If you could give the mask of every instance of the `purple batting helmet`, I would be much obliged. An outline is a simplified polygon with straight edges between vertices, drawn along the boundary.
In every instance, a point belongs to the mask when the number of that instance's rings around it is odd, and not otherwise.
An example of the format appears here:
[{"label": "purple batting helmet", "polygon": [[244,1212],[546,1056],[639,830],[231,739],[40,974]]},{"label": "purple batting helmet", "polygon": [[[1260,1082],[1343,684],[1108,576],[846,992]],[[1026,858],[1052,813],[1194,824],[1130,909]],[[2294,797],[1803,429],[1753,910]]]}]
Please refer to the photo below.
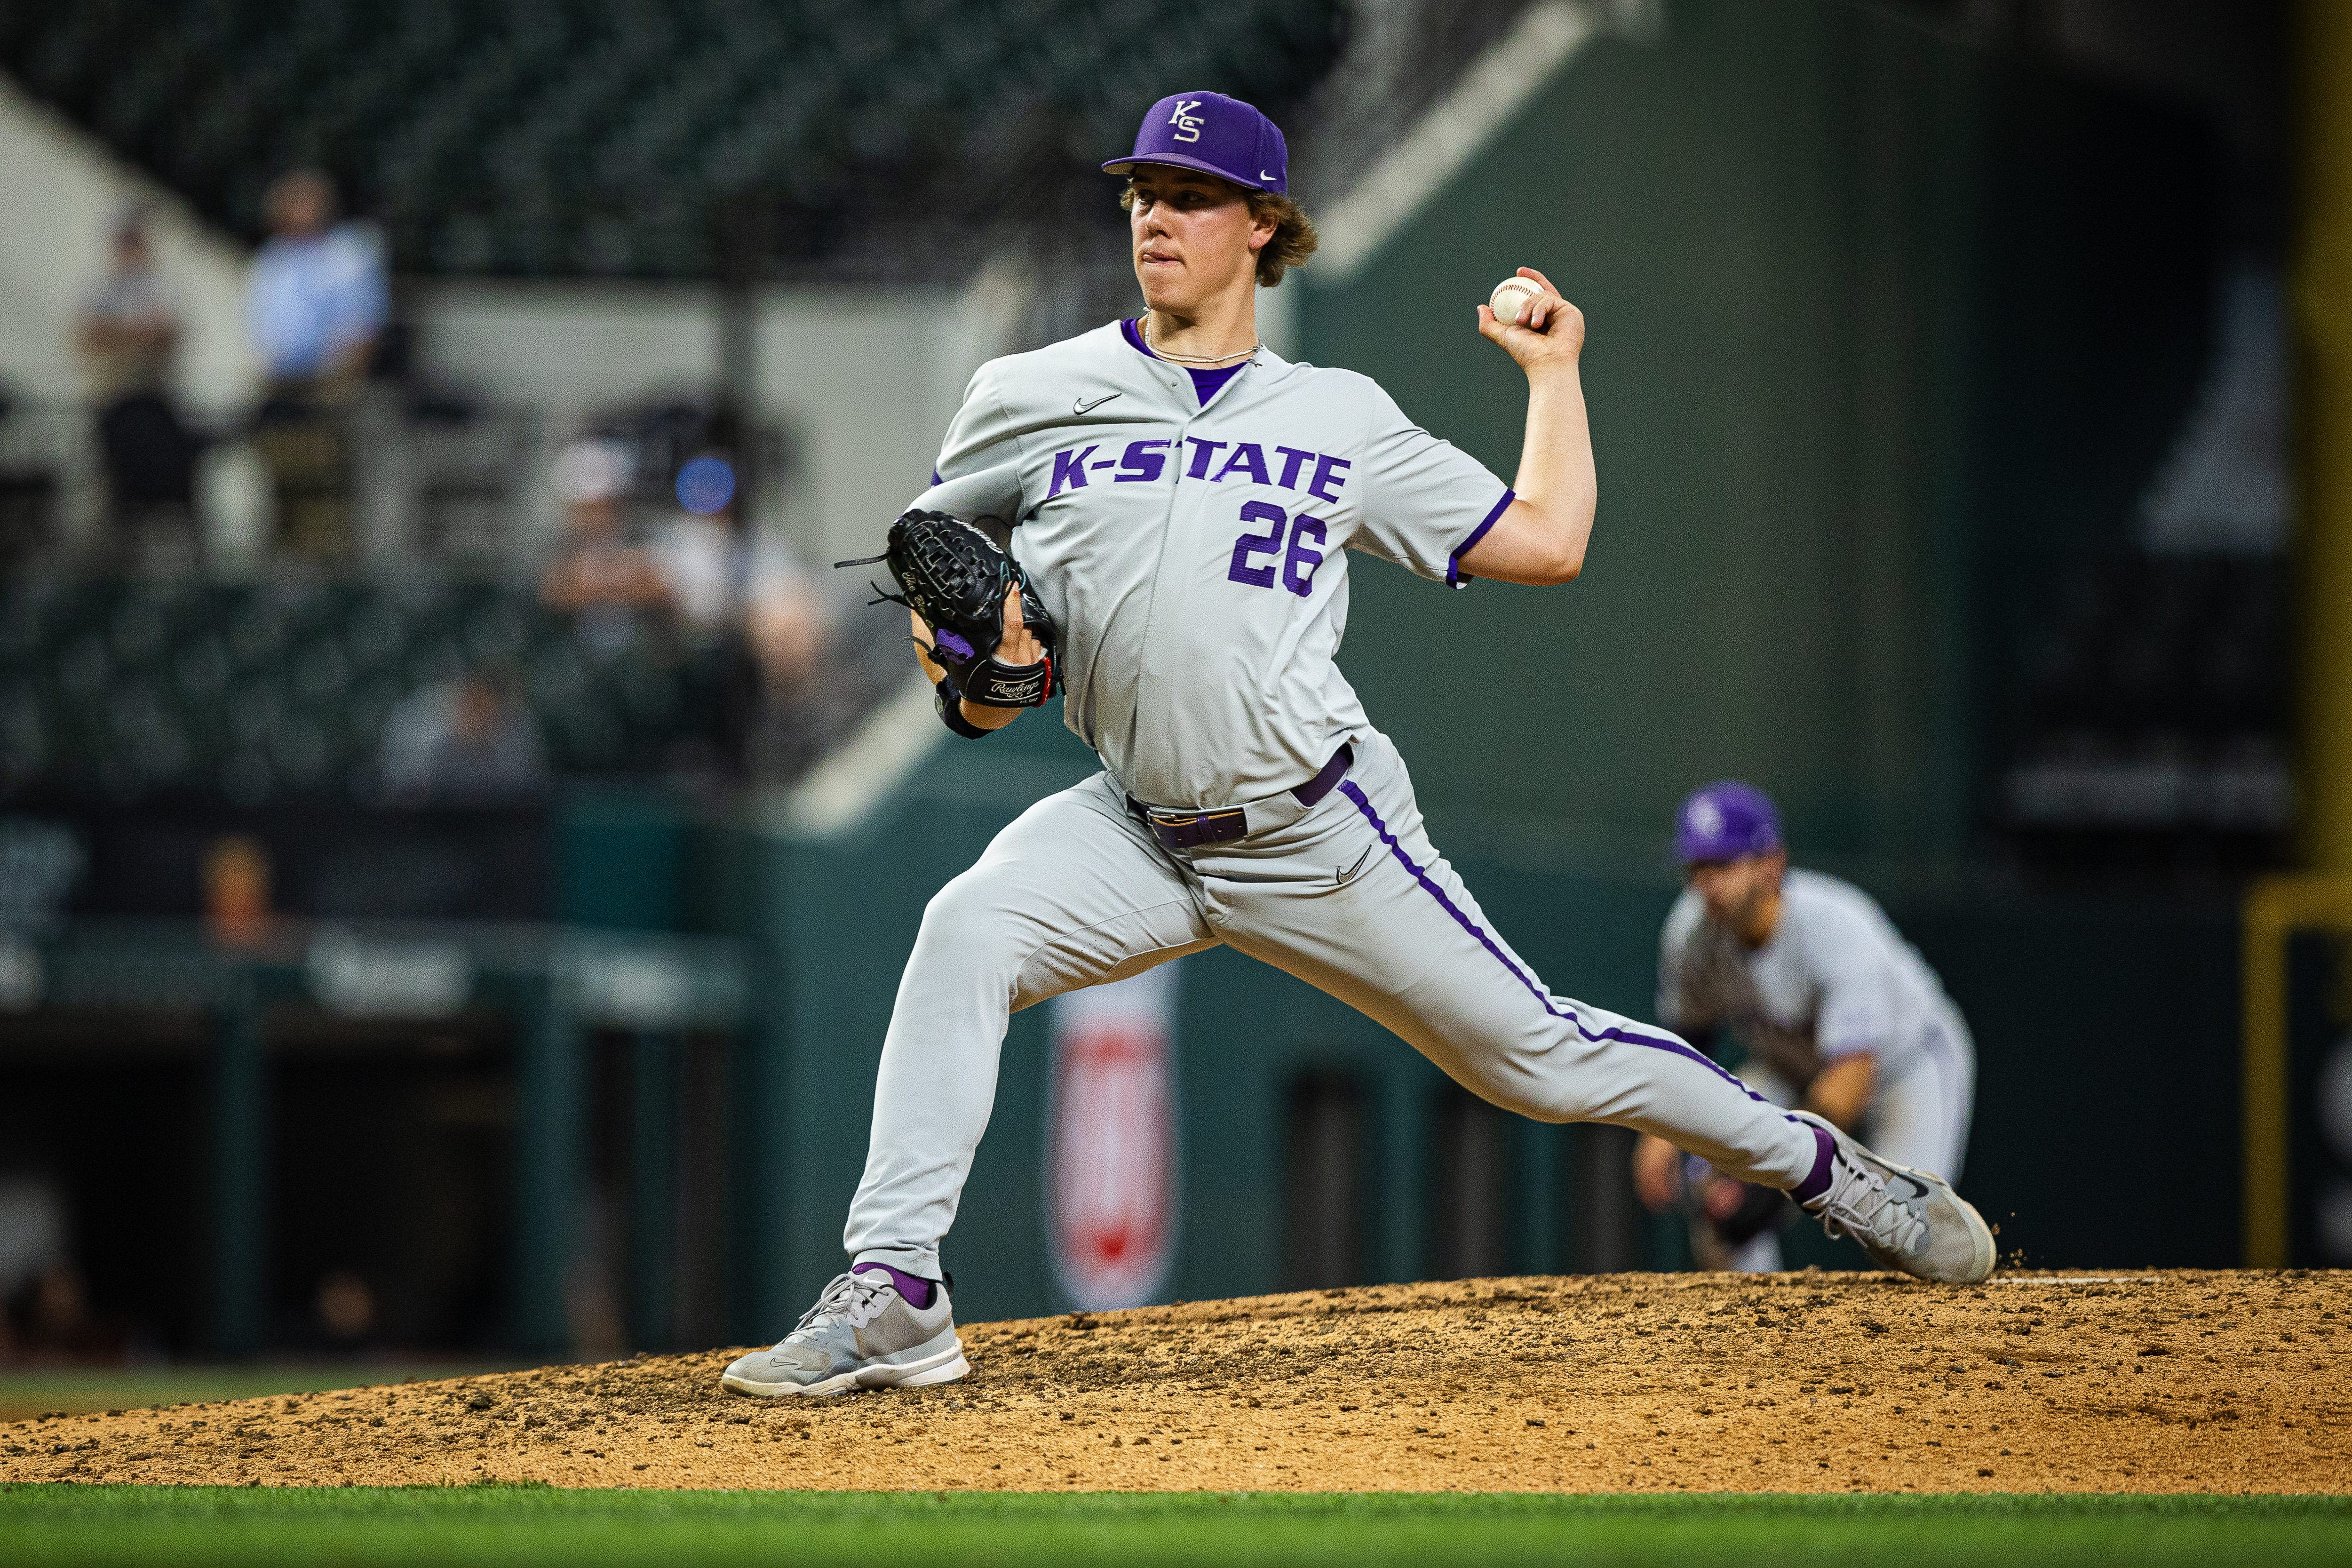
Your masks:
[{"label": "purple batting helmet", "polygon": [[1281,132],[1253,105],[1211,90],[1173,94],[1160,100],[1143,117],[1130,154],[1103,163],[1104,171],[1125,176],[1139,163],[1156,163],[1205,172],[1241,186],[1286,195],[1286,142]]},{"label": "purple batting helmet", "polygon": [[1771,801],[1761,791],[1741,781],[1728,780],[1708,784],[1694,791],[1682,805],[1677,817],[1676,849],[1683,864],[1733,860],[1746,855],[1767,852],[1782,847],[1779,816]]}]

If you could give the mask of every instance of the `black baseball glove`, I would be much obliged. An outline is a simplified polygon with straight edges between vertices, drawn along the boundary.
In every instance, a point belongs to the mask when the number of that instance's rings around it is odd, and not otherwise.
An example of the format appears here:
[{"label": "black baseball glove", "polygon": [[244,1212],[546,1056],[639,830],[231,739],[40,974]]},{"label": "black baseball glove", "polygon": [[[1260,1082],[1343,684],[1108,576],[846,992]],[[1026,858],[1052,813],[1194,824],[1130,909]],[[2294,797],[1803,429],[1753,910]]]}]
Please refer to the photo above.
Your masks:
[{"label": "black baseball glove", "polygon": [[[892,523],[883,555],[837,563],[844,566],[886,563],[899,587],[898,594],[877,588],[879,600],[907,605],[930,628],[934,640],[928,651],[932,661],[946,669],[953,692],[975,705],[1014,708],[1040,705],[1055,693],[1059,653],[1059,631],[1019,565],[981,529],[940,511],[908,510]],[[1018,587],[1024,623],[1045,650],[1044,658],[1031,665],[1009,666],[995,658],[1003,633],[1003,605],[1009,590]]]}]

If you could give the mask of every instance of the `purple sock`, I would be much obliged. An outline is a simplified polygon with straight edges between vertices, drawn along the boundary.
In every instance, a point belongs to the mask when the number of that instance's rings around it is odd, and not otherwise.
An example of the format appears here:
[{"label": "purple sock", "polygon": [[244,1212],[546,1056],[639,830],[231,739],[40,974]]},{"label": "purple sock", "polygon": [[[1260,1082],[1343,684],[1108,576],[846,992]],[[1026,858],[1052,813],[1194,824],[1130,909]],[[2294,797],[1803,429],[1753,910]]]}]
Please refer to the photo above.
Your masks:
[{"label": "purple sock", "polygon": [[1824,1194],[1829,1189],[1836,1142],[1829,1132],[1818,1127],[1811,1127],[1817,1145],[1816,1159],[1811,1172],[1802,1182],[1790,1191],[1790,1195],[1801,1205],[1809,1205]]},{"label": "purple sock", "polygon": [[853,1273],[862,1273],[878,1270],[885,1273],[908,1305],[919,1310],[927,1310],[932,1303],[937,1288],[937,1282],[912,1276],[881,1262],[867,1262],[853,1266]]}]

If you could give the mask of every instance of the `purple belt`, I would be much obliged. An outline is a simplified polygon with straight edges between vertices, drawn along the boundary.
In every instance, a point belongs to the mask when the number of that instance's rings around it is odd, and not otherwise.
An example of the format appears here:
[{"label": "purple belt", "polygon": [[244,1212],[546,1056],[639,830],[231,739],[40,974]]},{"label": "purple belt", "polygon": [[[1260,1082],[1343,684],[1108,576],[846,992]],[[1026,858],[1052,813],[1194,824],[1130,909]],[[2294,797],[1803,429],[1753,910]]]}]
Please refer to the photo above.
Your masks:
[{"label": "purple belt", "polygon": [[[1147,806],[1129,795],[1126,800],[1128,809],[1168,849],[1184,849],[1237,839],[1250,832],[1245,808],[1234,807],[1205,812]],[[1314,777],[1290,792],[1302,806],[1311,807],[1326,796],[1347,773],[1353,761],[1351,745],[1344,742]]]}]

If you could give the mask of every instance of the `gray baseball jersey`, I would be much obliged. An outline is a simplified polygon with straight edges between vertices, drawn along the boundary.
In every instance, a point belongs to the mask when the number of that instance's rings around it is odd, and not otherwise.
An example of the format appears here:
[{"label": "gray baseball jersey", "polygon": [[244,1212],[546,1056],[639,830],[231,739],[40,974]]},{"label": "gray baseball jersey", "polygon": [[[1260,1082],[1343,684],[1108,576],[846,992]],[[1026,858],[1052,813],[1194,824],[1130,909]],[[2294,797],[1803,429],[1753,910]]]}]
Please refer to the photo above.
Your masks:
[{"label": "gray baseball jersey", "polygon": [[1169,807],[1217,807],[1266,797],[1311,777],[1340,743],[1369,730],[1362,706],[1336,663],[1348,614],[1348,550],[1362,551],[1460,586],[1459,559],[1509,503],[1509,489],[1475,459],[1413,424],[1373,381],[1355,373],[1290,363],[1263,349],[1202,407],[1184,369],[1139,352],[1116,323],[1038,351],[990,362],[974,375],[937,466],[942,481],[916,505],[1016,524],[1012,549],[1062,627],[1066,721],[1137,799]]},{"label": "gray baseball jersey", "polygon": [[[1866,1113],[1873,1146],[1892,1160],[1953,1176],[1958,1173],[1972,1098],[1975,1057],[1969,1031],[1933,970],[1865,892],[1834,877],[1791,868],[1783,883],[1781,912],[1769,942],[1753,950],[1709,917],[1697,891],[1686,889],[1674,906],[1661,934],[1657,1010],[1666,1026],[1692,1036],[1729,1031],[1763,1068],[1799,1094],[1828,1063],[1864,1050],[1876,1056],[1880,1106]],[[1906,1128],[1904,1137],[1890,1135],[1896,1120]],[[1745,1070],[1755,1080],[1766,1078],[1752,1066]]]},{"label": "gray baseball jersey", "polygon": [[[1101,754],[1108,771],[1034,805],[929,902],[898,994],[877,1078],[868,1162],[844,1234],[853,1258],[939,1279],[940,1249],[990,1115],[1009,1013],[1221,943],[1282,968],[1376,1018],[1482,1097],[1544,1121],[1603,1121],[1661,1133],[1742,1178],[1788,1187],[1827,1179],[1825,1142],[1676,1037],[1550,992],[1496,931],[1425,832],[1403,760],[1367,718],[1334,662],[1346,616],[1346,551],[1353,547],[1458,585],[1460,558],[1507,504],[1510,493],[1478,464],[1411,424],[1370,381],[1260,353],[1202,406],[1184,371],[1148,355],[1118,325],[988,365],[974,379],[923,506],[1016,524],[1014,551],[1063,627],[1066,722]],[[1213,843],[1160,837],[1129,810],[1129,796],[1160,807],[1241,807],[1247,831]],[[1296,794],[1345,743],[1353,758],[1328,793]]]}]

